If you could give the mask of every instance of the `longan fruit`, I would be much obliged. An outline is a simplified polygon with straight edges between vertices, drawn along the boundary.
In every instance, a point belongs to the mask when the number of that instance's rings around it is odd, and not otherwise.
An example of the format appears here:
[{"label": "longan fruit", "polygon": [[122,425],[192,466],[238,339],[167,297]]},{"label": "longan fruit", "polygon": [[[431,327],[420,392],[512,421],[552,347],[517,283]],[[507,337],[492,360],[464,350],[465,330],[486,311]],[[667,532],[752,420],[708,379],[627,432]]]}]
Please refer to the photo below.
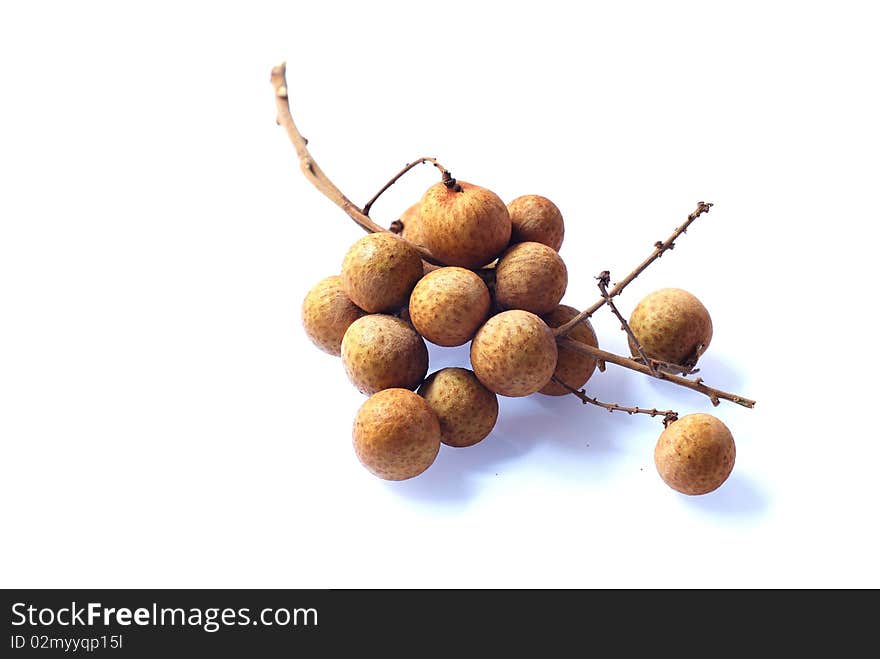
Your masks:
[{"label": "longan fruit", "polygon": [[415,389],[424,379],[428,366],[428,353],[426,344],[420,335],[405,321],[389,315],[372,314],[364,316],[353,322],[343,336],[341,351],[343,365],[352,384],[364,394],[371,395],[384,389],[395,388]]},{"label": "longan fruit", "polygon": [[359,239],[348,251],[343,261],[341,274],[343,289],[351,300],[359,307],[370,313],[388,312],[398,309],[406,303],[413,288],[423,274],[422,260],[418,252],[404,240],[390,233],[373,233]]},{"label": "longan fruit", "polygon": [[439,450],[441,437],[440,424],[436,414],[422,397],[406,389],[390,388],[376,393],[364,402],[356,414],[353,427],[353,444],[358,459],[370,472],[382,479],[397,481],[412,478],[422,473],[434,462]]},{"label": "longan fruit", "polygon": [[[708,348],[713,332],[712,322],[707,310],[697,298],[688,292],[678,288],[667,288],[653,292],[641,300],[631,314],[629,325],[648,357],[676,364],[695,364],[697,359]],[[630,339],[630,346],[633,356],[639,355]]]},{"label": "longan fruit", "polygon": [[734,466],[736,451],[734,440],[727,426],[713,415],[698,413],[685,416],[670,424],[661,434],[656,445],[654,456],[656,468],[666,484],[677,491],[687,495],[702,495],[717,489],[729,476]]},{"label": "longan fruit", "polygon": [[423,277],[417,284],[410,297],[409,308],[409,318],[418,332],[427,340],[441,346],[460,346],[470,341],[488,316],[491,302],[488,288],[480,277],[470,270],[458,267],[444,267],[433,271]]},{"label": "longan fruit", "polygon": [[[558,346],[558,357],[554,376],[572,388],[579,389],[590,379],[596,367],[597,362],[594,358],[572,350],[563,346]],[[566,305],[558,305],[553,311],[541,317],[549,327],[554,328],[559,327],[569,321],[579,313],[577,309]],[[574,327],[567,335],[570,339],[598,348],[598,341],[594,330],[589,320],[585,319]],[[556,396],[567,395],[569,391],[552,380],[540,390],[541,394]]]},{"label": "longan fruit", "polygon": [[462,368],[444,368],[430,375],[417,391],[423,397],[438,416],[441,432],[441,440],[444,444],[455,447],[465,447],[474,445],[490,434],[497,420],[499,407],[496,394],[483,386],[472,371]]},{"label": "longan fruit", "polygon": [[451,188],[442,182],[429,187],[419,203],[418,236],[433,255],[446,264],[472,269],[480,268],[497,258],[509,243],[511,232],[510,218],[506,206],[500,198],[490,190],[460,180]]},{"label": "longan fruit", "polygon": [[355,305],[348,297],[342,288],[341,277],[334,275],[323,279],[310,290],[304,299],[301,310],[303,326],[308,337],[312,343],[325,352],[336,356],[340,355],[342,338],[349,325],[366,313]]},{"label": "longan fruit", "polygon": [[556,251],[546,245],[535,242],[523,242],[511,246],[501,257],[496,267],[495,297],[500,307],[508,309],[521,309],[537,314],[543,314],[552,311],[562,298],[567,287],[567,268]]},{"label": "longan fruit", "polygon": [[525,396],[537,392],[547,384],[554,372],[558,355],[556,341],[550,328],[537,315],[521,310],[509,310],[491,317],[478,331],[471,344],[470,357],[474,372],[483,385],[497,394],[513,397]]},{"label": "longan fruit", "polygon": [[557,206],[547,198],[537,195],[524,195],[513,200],[507,206],[512,226],[511,243],[530,242],[538,242],[546,245],[558,252],[563,241],[564,235],[564,223],[562,215]]}]

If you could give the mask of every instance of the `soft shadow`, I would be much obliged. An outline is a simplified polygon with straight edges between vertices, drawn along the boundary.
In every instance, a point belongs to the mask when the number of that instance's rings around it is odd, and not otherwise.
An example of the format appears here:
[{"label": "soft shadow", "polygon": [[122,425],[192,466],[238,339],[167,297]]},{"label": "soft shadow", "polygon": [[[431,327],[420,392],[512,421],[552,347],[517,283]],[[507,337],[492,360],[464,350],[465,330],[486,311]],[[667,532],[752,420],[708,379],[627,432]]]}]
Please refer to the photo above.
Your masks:
[{"label": "soft shadow", "polygon": [[496,428],[490,435],[479,443],[471,447],[459,448],[442,445],[435,461],[429,469],[418,477],[403,482],[390,482],[386,485],[398,495],[417,500],[426,500],[440,504],[464,505],[478,492],[486,478],[498,475],[500,466],[509,461],[517,459],[530,450],[530,443],[513,440],[499,435]]},{"label": "soft shadow", "polygon": [[752,479],[734,470],[730,477],[718,490],[702,496],[690,496],[682,495],[683,504],[690,508],[713,516],[726,515],[751,520],[758,520],[767,513],[770,507],[770,502],[766,494]]}]

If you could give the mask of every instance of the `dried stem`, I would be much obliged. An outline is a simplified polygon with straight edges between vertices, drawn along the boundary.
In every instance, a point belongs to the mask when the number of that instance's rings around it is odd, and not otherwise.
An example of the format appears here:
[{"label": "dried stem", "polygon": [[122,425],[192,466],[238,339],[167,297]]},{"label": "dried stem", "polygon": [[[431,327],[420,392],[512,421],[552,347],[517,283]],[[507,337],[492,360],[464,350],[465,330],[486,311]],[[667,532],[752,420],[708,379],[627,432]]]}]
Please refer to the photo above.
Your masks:
[{"label": "dried stem", "polygon": [[564,388],[581,400],[583,404],[591,404],[605,409],[611,412],[619,411],[627,413],[631,415],[636,414],[645,414],[652,417],[663,416],[663,425],[667,426],[678,419],[678,413],[671,410],[657,410],[656,408],[648,409],[637,407],[630,407],[624,406],[614,403],[607,403],[600,401],[595,397],[591,397],[586,394],[585,389],[578,390],[565,383],[555,376],[552,376],[552,381]]},{"label": "dried stem", "polygon": [[[615,297],[621,293],[628,284],[632,282],[635,278],[665,252],[674,248],[674,241],[682,234],[686,232],[688,227],[702,214],[709,212],[713,204],[701,201],[682,225],[678,227],[666,241],[656,242],[654,252],[624,279],[613,286],[608,295],[609,299]],[[565,336],[580,322],[591,317],[597,310],[607,303],[607,299],[604,297],[553,331],[557,337]]]},{"label": "dried stem", "polygon": [[[369,233],[387,232],[385,228],[375,223],[359,208],[344,195],[321,169],[311,155],[307,147],[308,141],[298,130],[291,114],[286,79],[286,64],[282,63],[271,70],[271,81],[275,94],[278,125],[284,127],[291,142],[296,150],[301,170],[307,179],[323,194],[348,214],[351,219]],[[443,265],[431,252],[422,246],[410,243],[420,254],[423,259],[431,263]]]},{"label": "dried stem", "polygon": [[754,408],[755,402],[742,396],[710,387],[704,384],[700,377],[693,380],[677,375],[660,371],[653,373],[649,367],[635,360],[617,355],[566,337],[557,338],[559,345],[580,353],[626,368],[699,392],[709,397],[713,405],[717,406],[722,398],[748,408]]},{"label": "dried stem", "polygon": [[621,329],[626,332],[632,344],[645,364],[649,367],[653,375],[656,376],[656,368],[643,349],[640,343],[632,331],[626,320],[619,311],[613,301],[607,289],[610,282],[610,272],[606,270],[597,277],[599,290],[609,308],[621,323]]},{"label": "dried stem", "polygon": [[440,170],[443,182],[449,187],[460,187],[452,176],[450,172],[433,157],[422,157],[408,164],[381,188],[365,205],[363,209],[363,213],[368,216],[371,208],[381,195],[386,191],[404,175],[419,164],[426,163],[430,163]]},{"label": "dried stem", "polygon": [[[700,372],[700,369],[685,365],[649,358],[649,363],[653,366],[655,370],[659,370],[668,373],[686,375],[692,375]],[[633,359],[640,363],[644,363],[643,357],[634,357]]]}]

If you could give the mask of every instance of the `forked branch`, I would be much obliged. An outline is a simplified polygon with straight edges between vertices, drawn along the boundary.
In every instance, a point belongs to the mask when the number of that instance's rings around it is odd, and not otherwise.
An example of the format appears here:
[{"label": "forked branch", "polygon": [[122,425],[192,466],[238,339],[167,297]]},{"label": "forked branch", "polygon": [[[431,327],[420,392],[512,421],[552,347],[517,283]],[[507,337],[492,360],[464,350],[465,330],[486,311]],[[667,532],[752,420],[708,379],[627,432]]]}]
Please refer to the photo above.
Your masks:
[{"label": "forked branch", "polygon": [[606,301],[608,307],[621,323],[621,329],[626,333],[642,360],[651,370],[652,374],[656,376],[656,368],[646,354],[637,338],[630,328],[629,324],[617,308],[607,288],[610,282],[610,272],[606,270],[601,273],[596,279],[598,279],[598,286],[601,294]]},{"label": "forked branch", "polygon": [[566,337],[561,337],[557,339],[559,345],[588,356],[651,376],[698,392],[708,397],[714,406],[718,405],[721,399],[727,400],[748,408],[754,408],[755,401],[742,396],[717,389],[704,384],[700,377],[693,380],[677,375],[660,371],[653,373],[649,367],[639,362],[589,345]]},{"label": "forked branch", "polygon": [[616,297],[643,271],[664,253],[674,248],[674,242],[679,236],[686,232],[689,226],[701,215],[709,212],[713,204],[700,201],[696,208],[688,217],[685,222],[674,231],[671,236],[664,241],[655,242],[654,251],[625,278],[614,285],[608,293],[608,297],[603,297],[590,307],[584,310],[567,322],[553,330],[556,337],[567,336],[578,323],[589,318],[611,298]]},{"label": "forked branch", "polygon": [[652,417],[663,416],[663,425],[667,426],[678,419],[677,412],[670,410],[662,410],[623,406],[615,403],[606,403],[599,400],[595,397],[591,397],[582,389],[578,390],[570,386],[555,376],[550,379],[580,399],[583,404],[591,404],[603,408],[610,412],[620,411],[630,415],[637,414],[645,414]]}]

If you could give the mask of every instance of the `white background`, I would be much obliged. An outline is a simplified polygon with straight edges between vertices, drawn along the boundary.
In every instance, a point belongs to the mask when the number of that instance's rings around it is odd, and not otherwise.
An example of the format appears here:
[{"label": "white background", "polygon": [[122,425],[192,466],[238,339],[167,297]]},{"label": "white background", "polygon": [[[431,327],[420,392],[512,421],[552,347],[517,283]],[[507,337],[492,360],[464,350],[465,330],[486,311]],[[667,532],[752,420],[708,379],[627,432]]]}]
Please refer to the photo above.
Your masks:
[{"label": "white background", "polygon": [[[39,3],[6,3],[0,13],[0,581],[6,587],[765,586],[879,586],[876,296],[879,23],[870,3],[755,2],[719,3],[449,2],[426,3]],[[717,206],[619,298],[624,313],[656,287],[680,286],[700,296],[712,315],[716,332],[701,374],[709,383],[758,399],[753,412],[727,403],[714,410],[737,438],[737,468],[721,490],[701,498],[682,497],[662,484],[651,461],[660,422],[584,408],[575,398],[502,399],[500,422],[491,437],[470,450],[443,448],[431,470],[404,484],[380,482],[359,466],[350,445],[351,420],[363,399],[348,383],[338,360],[313,349],[300,328],[299,304],[316,280],[337,272],[346,248],[363,233],[304,180],[283,131],[275,125],[269,69],[286,58],[294,114],[319,163],[354,201],[362,204],[399,166],[420,155],[436,155],[460,178],[494,189],[505,200],[531,192],[553,198],[566,218],[567,303],[581,307],[597,298],[593,276],[603,268],[623,277],[704,198]],[[707,399],[611,366],[589,383],[589,392],[618,403],[712,412]],[[387,193],[372,214],[387,225],[437,177],[425,166]],[[623,353],[626,342],[608,313],[595,320],[603,347]],[[431,350],[431,369],[466,363],[466,349]]]}]

